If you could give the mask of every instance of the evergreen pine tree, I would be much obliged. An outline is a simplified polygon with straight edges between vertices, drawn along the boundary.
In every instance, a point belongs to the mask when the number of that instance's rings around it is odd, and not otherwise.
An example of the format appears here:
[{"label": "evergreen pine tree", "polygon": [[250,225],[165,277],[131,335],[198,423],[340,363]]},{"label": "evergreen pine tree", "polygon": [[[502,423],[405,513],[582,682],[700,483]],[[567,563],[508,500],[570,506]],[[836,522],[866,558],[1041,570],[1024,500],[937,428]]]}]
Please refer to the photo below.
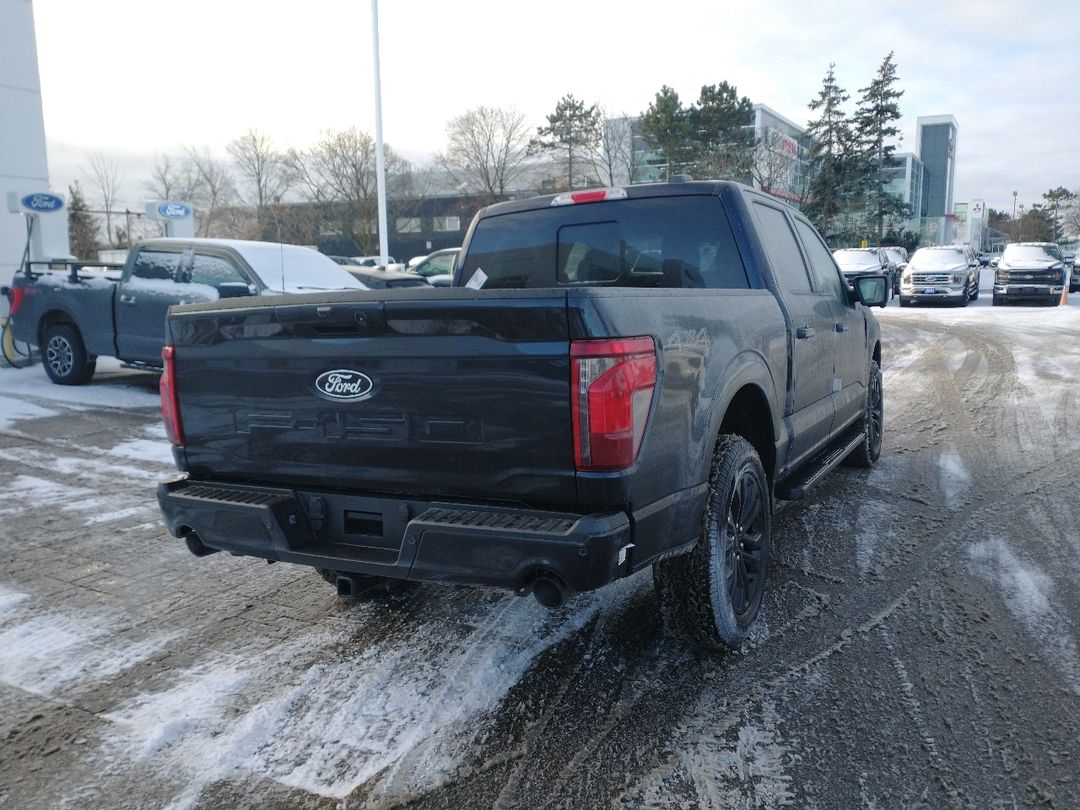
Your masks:
[{"label": "evergreen pine tree", "polygon": [[68,212],[69,240],[72,253],[78,258],[84,260],[96,260],[98,256],[98,225],[94,215],[90,213],[77,180],[69,187]]},{"label": "evergreen pine tree", "polygon": [[642,133],[649,146],[659,152],[664,162],[664,180],[671,176],[673,167],[679,167],[686,158],[687,146],[691,131],[688,113],[683,107],[676,91],[665,85],[661,89],[642,117],[641,123]]},{"label": "evergreen pine tree", "polygon": [[808,124],[807,135],[813,138],[809,156],[810,180],[808,186],[808,200],[804,211],[826,238],[835,237],[841,229],[841,215],[848,213],[850,206],[850,189],[852,185],[852,141],[851,128],[842,106],[850,97],[836,82],[834,71],[836,65],[831,62],[817,98],[808,105],[810,110],[819,112],[819,117]]},{"label": "evergreen pine tree", "polygon": [[735,86],[723,81],[718,85],[702,86],[697,104],[690,109],[688,117],[696,154],[694,175],[704,178],[732,179],[750,183],[753,143],[753,107],[748,97],[739,97]]},{"label": "evergreen pine tree", "polygon": [[900,118],[899,100],[904,92],[894,88],[898,78],[891,51],[880,65],[877,74],[868,86],[860,89],[861,97],[854,118],[854,133],[858,152],[866,171],[865,195],[867,219],[876,244],[880,244],[888,226],[894,224],[892,220],[903,217],[907,212],[901,197],[888,191],[887,186],[890,180],[890,169],[895,148],[893,140],[899,133],[896,123]]},{"label": "evergreen pine tree", "polygon": [[[565,151],[568,188],[575,188],[575,154],[580,158],[579,166],[586,166],[585,155],[594,148],[600,138],[601,116],[599,108],[596,104],[586,107],[583,101],[577,100],[572,94],[568,94],[557,103],[554,113],[547,115],[548,126],[538,128],[539,138],[532,143],[544,150],[556,149]],[[589,181],[594,178],[590,174]]]}]

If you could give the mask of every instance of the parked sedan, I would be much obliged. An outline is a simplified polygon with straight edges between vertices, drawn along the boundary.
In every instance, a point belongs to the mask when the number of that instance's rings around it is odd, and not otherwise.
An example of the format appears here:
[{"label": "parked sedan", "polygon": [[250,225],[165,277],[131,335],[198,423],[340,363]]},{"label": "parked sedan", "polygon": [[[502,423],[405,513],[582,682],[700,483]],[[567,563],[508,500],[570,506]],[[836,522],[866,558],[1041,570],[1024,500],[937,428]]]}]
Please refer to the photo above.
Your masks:
[{"label": "parked sedan", "polygon": [[951,245],[921,248],[915,252],[901,276],[900,306],[937,301],[963,306],[979,297],[979,261],[970,247],[963,245]]},{"label": "parked sedan", "polygon": [[833,256],[848,283],[853,284],[856,278],[869,275],[885,275],[888,280],[888,288],[894,292],[896,288],[896,268],[889,260],[884,250],[880,248],[873,248],[863,248],[841,249],[833,252]]}]

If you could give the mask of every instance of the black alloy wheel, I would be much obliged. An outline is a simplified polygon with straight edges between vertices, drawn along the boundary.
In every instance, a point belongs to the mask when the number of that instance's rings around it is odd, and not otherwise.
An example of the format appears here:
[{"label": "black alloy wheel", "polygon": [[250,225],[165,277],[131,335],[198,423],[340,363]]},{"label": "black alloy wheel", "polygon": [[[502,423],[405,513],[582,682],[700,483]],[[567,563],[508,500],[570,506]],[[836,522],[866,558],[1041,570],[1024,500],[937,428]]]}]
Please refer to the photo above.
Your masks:
[{"label": "black alloy wheel", "polygon": [[764,584],[765,558],[765,545],[764,540],[766,495],[760,490],[760,482],[754,464],[748,459],[739,471],[728,501],[726,524],[720,528],[722,537],[719,547],[727,549],[728,561],[726,565],[728,596],[736,618],[742,620],[760,599]]}]

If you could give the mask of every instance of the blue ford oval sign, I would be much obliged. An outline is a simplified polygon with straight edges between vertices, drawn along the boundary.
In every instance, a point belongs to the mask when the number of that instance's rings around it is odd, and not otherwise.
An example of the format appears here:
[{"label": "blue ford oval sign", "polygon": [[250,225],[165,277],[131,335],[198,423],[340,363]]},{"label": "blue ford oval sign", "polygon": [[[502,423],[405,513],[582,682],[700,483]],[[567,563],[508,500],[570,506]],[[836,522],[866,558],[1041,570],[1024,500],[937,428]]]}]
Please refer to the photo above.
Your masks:
[{"label": "blue ford oval sign", "polygon": [[167,202],[159,204],[158,209],[158,213],[163,217],[176,220],[184,219],[192,215],[192,209],[188,206],[181,203],[171,203]]},{"label": "blue ford oval sign", "polygon": [[315,380],[315,389],[319,396],[332,401],[356,401],[365,399],[371,396],[373,391],[373,383],[370,377],[358,371],[346,369],[338,369],[323,373]]},{"label": "blue ford oval sign", "polygon": [[34,193],[22,197],[20,201],[23,207],[32,211],[39,212],[51,212],[60,210],[64,204],[63,199],[55,195],[47,193]]}]

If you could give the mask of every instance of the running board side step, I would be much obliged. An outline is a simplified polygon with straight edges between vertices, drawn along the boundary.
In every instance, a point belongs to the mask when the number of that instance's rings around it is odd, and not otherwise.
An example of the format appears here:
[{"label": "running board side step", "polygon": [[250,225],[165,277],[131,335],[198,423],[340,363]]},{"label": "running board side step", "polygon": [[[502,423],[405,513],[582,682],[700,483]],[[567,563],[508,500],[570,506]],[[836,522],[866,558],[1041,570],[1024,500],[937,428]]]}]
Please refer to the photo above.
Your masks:
[{"label": "running board side step", "polygon": [[776,497],[785,500],[798,500],[803,498],[809,489],[821,482],[827,474],[842,462],[865,438],[865,432],[858,428],[854,428],[813,458],[792,475],[777,486],[775,493]]}]

